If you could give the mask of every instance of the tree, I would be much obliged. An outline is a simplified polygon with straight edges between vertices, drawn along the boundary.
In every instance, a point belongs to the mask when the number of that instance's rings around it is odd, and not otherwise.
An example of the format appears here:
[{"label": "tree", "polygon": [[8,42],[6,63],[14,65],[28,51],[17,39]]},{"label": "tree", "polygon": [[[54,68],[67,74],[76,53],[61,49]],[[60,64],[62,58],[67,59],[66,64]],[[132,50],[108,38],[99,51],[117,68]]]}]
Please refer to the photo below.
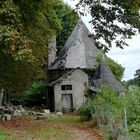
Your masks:
[{"label": "tree", "polygon": [[26,89],[34,80],[39,79],[45,78],[44,66],[46,63],[45,59],[43,59],[47,54],[47,47],[50,40],[53,35],[58,33],[61,28],[61,24],[56,13],[54,9],[54,1],[50,0],[41,0],[37,1],[31,0],[1,0],[0,3],[0,60],[0,89],[4,88],[6,90],[10,92],[21,91]]},{"label": "tree", "polygon": [[83,7],[83,10],[88,9],[88,10],[92,17],[92,19],[90,22],[93,26],[93,30],[94,32],[92,36],[96,41],[96,45],[99,47],[105,47],[108,49],[112,47],[112,43],[115,43],[116,47],[118,47],[122,48],[126,45],[127,45],[124,39],[128,39],[137,34],[137,31],[140,32],[140,23],[139,10],[135,10],[135,12],[131,12],[136,8],[139,9],[140,7],[139,0],[138,1],[136,0],[135,1],[131,0],[120,0],[122,1],[116,0],[101,0],[103,1],[97,0],[80,0],[79,4],[77,4],[77,8]]},{"label": "tree", "polygon": [[112,59],[106,56],[106,61],[108,65],[112,71],[115,76],[117,80],[121,81],[124,73],[125,68],[120,64],[119,64]]},{"label": "tree", "polygon": [[136,85],[140,87],[140,69],[136,70],[136,71],[134,75],[135,76],[134,79],[131,79],[126,82],[126,84],[127,86],[132,85]]},{"label": "tree", "polygon": [[22,104],[24,106],[29,106],[31,107],[36,106],[40,106],[44,104],[45,102],[45,85],[44,81],[38,81],[40,80],[36,81],[27,89],[27,90],[22,93],[24,94],[14,93],[10,96],[12,98],[10,99],[13,104]]}]

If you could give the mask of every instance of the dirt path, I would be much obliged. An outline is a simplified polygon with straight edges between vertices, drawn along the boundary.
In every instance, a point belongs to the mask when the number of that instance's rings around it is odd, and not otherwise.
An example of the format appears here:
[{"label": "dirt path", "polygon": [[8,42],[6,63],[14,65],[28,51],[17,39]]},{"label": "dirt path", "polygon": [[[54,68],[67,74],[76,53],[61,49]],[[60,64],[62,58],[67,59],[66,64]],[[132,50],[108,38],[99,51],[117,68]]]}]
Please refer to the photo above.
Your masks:
[{"label": "dirt path", "polygon": [[93,124],[93,122],[81,122],[73,117],[61,117],[63,118],[58,117],[58,118],[39,120],[37,120],[33,118],[19,118],[6,122],[0,122],[0,140],[102,140],[101,135],[99,131]]},{"label": "dirt path", "polygon": [[97,140],[97,138],[91,134],[82,130],[74,129],[72,129],[73,134],[72,139],[70,138],[66,139],[69,140]]},{"label": "dirt path", "polygon": [[63,124],[64,126],[68,126],[66,127],[70,129],[69,130],[74,134],[70,136],[73,136],[65,140],[102,140],[101,135],[101,134],[97,128],[93,125],[93,122],[86,121],[88,122],[67,122],[67,124]]}]

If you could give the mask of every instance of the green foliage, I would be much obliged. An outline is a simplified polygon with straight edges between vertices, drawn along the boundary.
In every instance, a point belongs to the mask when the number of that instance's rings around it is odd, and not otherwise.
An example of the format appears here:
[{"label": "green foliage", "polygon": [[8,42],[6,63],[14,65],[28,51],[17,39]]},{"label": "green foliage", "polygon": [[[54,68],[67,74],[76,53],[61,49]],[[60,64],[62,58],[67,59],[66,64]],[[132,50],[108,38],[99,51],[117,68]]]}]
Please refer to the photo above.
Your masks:
[{"label": "green foliage", "polygon": [[95,117],[93,114],[93,119],[99,121],[99,118],[101,123],[106,123],[106,119],[108,119],[112,118],[112,123],[114,126],[119,128],[125,130],[124,125],[124,117],[123,108],[127,109],[126,110],[127,117],[127,121],[129,132],[129,136],[134,140],[138,140],[138,139],[140,136],[140,96],[140,88],[135,86],[130,86],[129,88],[129,92],[127,93],[123,96],[118,96],[116,92],[108,86],[103,86],[100,93],[98,93],[94,101],[95,107]]},{"label": "green foliage", "polygon": [[0,139],[2,140],[9,139],[14,140],[15,139],[14,136],[13,136],[7,132],[2,130],[0,130]]},{"label": "green foliage", "polygon": [[0,26],[0,35],[1,33],[0,46],[1,46],[0,49],[6,54],[10,55],[16,60],[21,60],[23,57],[25,61],[26,60],[30,57],[31,57],[31,51],[29,48],[29,41],[23,33],[23,24],[22,26],[20,19],[21,21],[21,14],[18,6],[13,3],[15,2],[11,1],[4,0],[1,2],[0,13],[0,19],[1,17]]},{"label": "green foliage", "polygon": [[78,6],[77,4],[77,8],[83,7],[83,14],[85,11],[85,9],[88,9],[88,13],[89,11],[93,19],[90,22],[92,23],[94,32],[93,35],[93,37],[96,41],[96,45],[99,47],[105,47],[108,49],[112,47],[112,43],[114,42],[117,48],[118,47],[123,48],[123,46],[127,45],[125,41],[125,39],[129,39],[129,38],[138,33],[135,31],[139,31],[140,33],[140,25],[139,10],[134,11],[136,12],[132,12],[132,11],[134,8],[139,9],[140,7],[139,3],[133,0],[125,0],[117,1],[111,0],[101,1],[101,2],[98,0],[80,0]]},{"label": "green foliage", "polygon": [[[102,129],[104,137],[106,137],[103,139],[107,139],[107,140],[112,138],[113,128],[118,129],[119,131],[123,128],[123,124],[122,122],[123,118],[124,100],[122,97],[118,96],[118,94],[111,86],[107,85],[103,85],[100,90],[92,100],[90,100],[80,108],[81,114],[87,115],[90,117],[92,117],[93,121]],[[94,94],[96,93],[91,93]]]},{"label": "green foliage", "polygon": [[79,122],[80,120],[80,116],[75,116],[77,115],[73,116],[63,116],[49,115],[51,116],[47,117],[48,121],[52,121],[63,122]]},{"label": "green foliage", "polygon": [[[45,77],[44,65],[46,65],[46,59],[43,59],[47,56],[48,50],[47,46],[53,35],[59,34],[58,40],[63,43],[58,44],[63,46],[64,41],[68,36],[75,25],[77,17],[75,12],[66,4],[62,1],[58,0],[41,0],[37,1],[33,0],[1,0],[0,3],[0,62],[0,88],[4,88],[10,92],[21,91],[21,92],[29,87],[33,81],[39,79],[39,80]],[[60,35],[63,36],[63,41],[60,40]]]},{"label": "green foliage", "polygon": [[[110,58],[106,55],[105,54],[105,59],[108,65],[113,73],[117,80],[121,81],[124,71],[124,67],[123,67],[112,59]],[[100,51],[97,58],[97,60],[100,64],[101,58],[102,60],[102,55]]]},{"label": "green foliage", "polygon": [[112,137],[112,133],[114,133],[114,130],[112,129],[118,130],[123,134],[121,135],[125,135],[126,131],[125,126],[125,121],[124,108],[126,109],[126,113],[127,123],[129,132],[129,137],[134,140],[138,140],[140,136],[140,88],[135,86],[131,86],[129,87],[129,91],[122,96],[119,96],[117,92],[109,86],[105,85],[103,85],[99,92],[98,92],[93,100],[91,100],[85,104],[80,108],[81,114],[82,115],[92,116],[92,118],[102,129],[104,134],[107,138],[108,139]]},{"label": "green foliage", "polygon": [[127,87],[131,85],[136,85],[140,87],[140,69],[139,69],[137,70],[136,70],[134,79],[128,80],[126,83],[126,85]]},{"label": "green foliage", "polygon": [[45,104],[45,85],[43,81],[36,81],[38,82],[34,82],[30,88],[23,93],[25,94],[21,94],[17,93],[11,95],[11,102],[15,104],[21,104],[25,106],[42,106],[40,105]]},{"label": "green foliage", "polygon": [[135,86],[131,86],[130,85],[129,90],[130,93],[126,95],[125,100],[125,105],[127,112],[128,126],[130,134],[130,136],[131,134],[133,138],[132,139],[134,140],[138,140],[138,139],[140,136],[140,88]]},{"label": "green foliage", "polygon": [[[122,116],[122,110],[124,106],[123,100],[122,97],[118,96],[118,94],[112,87],[107,85],[103,85],[101,88],[100,92],[96,95],[94,102],[96,112],[100,113],[98,115],[100,114],[101,120],[104,122],[106,122],[106,119],[112,118],[113,122],[111,123],[120,123],[118,122],[119,120]],[[96,115],[98,114],[95,114],[95,117],[97,117]],[[96,120],[98,119],[100,118],[96,118]]]},{"label": "green foliage", "polygon": [[93,112],[94,114],[94,106],[93,101],[89,99],[89,100],[86,101],[78,110],[78,111],[80,115],[89,119],[93,118],[92,117]]},{"label": "green foliage", "polygon": [[4,88],[6,91],[11,92],[21,92],[31,84],[31,80],[32,81],[39,78],[39,75],[35,75],[37,74],[35,66],[30,63],[21,61],[15,61],[12,56],[8,55],[7,55],[1,51],[0,52],[0,88]]},{"label": "green foliage", "polygon": [[140,0],[134,0],[133,2],[135,3],[135,7],[133,7],[130,11],[133,13],[137,13],[139,11],[140,7]]},{"label": "green foliage", "polygon": [[21,92],[29,87],[33,81],[37,79],[41,79],[45,77],[44,65],[46,64],[46,60],[42,58],[47,57],[47,47],[50,40],[53,35],[59,33],[61,27],[61,23],[55,10],[54,11],[55,1],[53,0],[41,0],[37,1],[31,0],[1,0],[0,3],[0,60],[0,88],[4,88],[10,92],[21,91]]},{"label": "green foliage", "polygon": [[121,67],[123,66],[119,64],[112,59],[106,56],[106,61],[108,65],[112,71],[115,76],[117,80],[121,81],[122,77],[124,73],[124,67]]}]

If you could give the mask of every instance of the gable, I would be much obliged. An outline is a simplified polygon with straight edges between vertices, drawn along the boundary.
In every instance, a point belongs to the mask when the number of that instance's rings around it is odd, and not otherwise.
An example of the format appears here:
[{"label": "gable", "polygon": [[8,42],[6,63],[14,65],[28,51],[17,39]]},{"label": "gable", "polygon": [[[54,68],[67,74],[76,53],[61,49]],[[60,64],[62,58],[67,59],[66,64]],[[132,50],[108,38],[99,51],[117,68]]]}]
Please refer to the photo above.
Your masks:
[{"label": "gable", "polygon": [[60,77],[54,81],[53,81],[47,85],[49,86],[56,85],[54,84],[60,83],[67,80],[68,81],[77,81],[78,78],[82,79],[80,80],[84,79],[88,79],[88,77],[87,73],[85,73],[82,69],[78,68],[71,70],[70,71],[65,73]]}]

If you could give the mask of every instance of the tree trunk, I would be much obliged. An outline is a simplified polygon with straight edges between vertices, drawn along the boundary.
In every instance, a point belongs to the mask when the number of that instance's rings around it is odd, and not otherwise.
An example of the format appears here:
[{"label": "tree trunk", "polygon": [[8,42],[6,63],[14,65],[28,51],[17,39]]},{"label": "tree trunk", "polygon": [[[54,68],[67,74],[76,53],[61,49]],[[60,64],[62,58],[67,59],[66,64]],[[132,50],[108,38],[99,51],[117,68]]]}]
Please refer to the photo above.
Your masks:
[{"label": "tree trunk", "polygon": [[0,108],[2,105],[3,97],[4,93],[4,89],[1,89],[0,92]]}]

